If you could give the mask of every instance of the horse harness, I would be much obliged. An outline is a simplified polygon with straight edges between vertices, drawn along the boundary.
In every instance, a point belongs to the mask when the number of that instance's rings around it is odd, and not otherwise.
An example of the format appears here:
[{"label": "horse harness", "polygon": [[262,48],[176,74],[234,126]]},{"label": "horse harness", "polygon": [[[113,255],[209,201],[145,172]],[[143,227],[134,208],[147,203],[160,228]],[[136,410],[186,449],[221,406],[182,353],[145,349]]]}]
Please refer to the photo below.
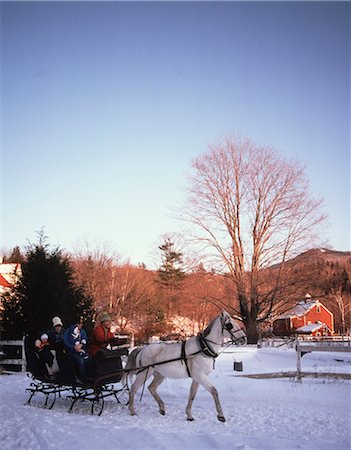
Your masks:
[{"label": "horse harness", "polygon": [[[188,359],[200,353],[204,353],[205,356],[216,358],[218,354],[212,351],[211,355],[210,353],[211,351],[209,347],[206,343],[206,339],[198,337],[201,349],[196,352],[186,356],[185,348],[186,342],[185,340],[181,342],[181,356],[179,357],[170,359],[165,361],[161,361],[151,364],[144,366],[138,367],[137,373],[140,373],[152,367],[178,361],[184,362],[188,376],[191,377],[190,371],[188,363]],[[136,354],[141,353],[142,349]]]},{"label": "horse harness", "polygon": [[191,376],[188,364],[188,359],[185,352],[185,347],[186,341],[184,340],[182,341],[181,352],[181,361],[184,361],[186,368],[188,376],[191,377]]},{"label": "horse harness", "polygon": [[[139,368],[138,373],[148,369],[155,366],[173,362],[178,361],[184,362],[188,376],[191,377],[190,371],[188,363],[188,359],[200,353],[201,353],[206,357],[213,358],[213,364],[215,361],[215,359],[220,355],[211,348],[210,343],[219,344],[206,339],[208,333],[202,332],[197,337],[197,341],[199,342],[200,348],[198,351],[189,355],[186,355],[185,346],[187,341],[183,340],[181,343],[181,354],[180,358],[174,358],[166,361],[162,361],[158,362],[145,366]],[[232,323],[226,323],[221,319],[222,330],[225,329],[229,332],[232,338],[232,343],[234,343],[240,339],[235,338],[235,333],[232,333],[233,326]]]}]

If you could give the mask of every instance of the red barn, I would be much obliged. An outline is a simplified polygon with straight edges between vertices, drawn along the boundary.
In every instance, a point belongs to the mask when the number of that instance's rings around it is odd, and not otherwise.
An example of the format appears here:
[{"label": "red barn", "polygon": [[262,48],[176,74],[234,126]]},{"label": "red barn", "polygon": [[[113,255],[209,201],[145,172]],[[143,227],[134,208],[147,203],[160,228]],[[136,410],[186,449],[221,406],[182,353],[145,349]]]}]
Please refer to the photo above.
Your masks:
[{"label": "red barn", "polygon": [[311,296],[307,295],[305,299],[299,302],[296,306],[277,318],[273,323],[273,333],[277,336],[286,336],[294,334],[304,334],[312,336],[324,336],[333,334],[334,330],[334,316],[319,300],[312,300]]}]

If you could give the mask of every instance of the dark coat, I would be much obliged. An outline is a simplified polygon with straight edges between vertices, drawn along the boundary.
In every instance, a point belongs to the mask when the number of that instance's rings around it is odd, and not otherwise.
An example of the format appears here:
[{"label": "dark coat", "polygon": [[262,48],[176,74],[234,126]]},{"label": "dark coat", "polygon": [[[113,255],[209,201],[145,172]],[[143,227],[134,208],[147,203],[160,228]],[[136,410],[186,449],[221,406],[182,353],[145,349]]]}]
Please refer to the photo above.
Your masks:
[{"label": "dark coat", "polygon": [[88,340],[87,335],[84,329],[79,330],[77,334],[73,331],[77,328],[77,324],[72,324],[64,333],[64,344],[70,353],[75,353],[74,349],[75,343],[79,343],[83,344],[83,348],[85,349]]},{"label": "dark coat", "polygon": [[56,350],[58,349],[62,350],[63,349],[63,345],[64,335],[65,330],[62,328],[59,334],[53,326],[47,333],[48,334],[48,338],[51,348]]}]

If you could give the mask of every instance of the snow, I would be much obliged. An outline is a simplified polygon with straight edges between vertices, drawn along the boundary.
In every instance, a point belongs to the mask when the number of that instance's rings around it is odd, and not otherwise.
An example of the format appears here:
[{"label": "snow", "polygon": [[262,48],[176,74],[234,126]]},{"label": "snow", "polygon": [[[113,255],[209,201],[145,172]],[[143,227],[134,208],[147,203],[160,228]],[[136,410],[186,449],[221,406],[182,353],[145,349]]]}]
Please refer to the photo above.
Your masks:
[{"label": "snow", "polygon": [[[29,395],[24,391],[31,381],[25,373],[0,376],[0,449],[5,450],[23,449],[27,450],[66,449],[88,449],[189,450],[201,449],[270,450],[345,450],[351,448],[350,413],[350,381],[337,379],[305,378],[302,383],[290,378],[268,379],[245,378],[237,375],[296,370],[296,353],[293,349],[244,347],[228,347],[217,359],[215,369],[210,378],[217,388],[226,418],[225,424],[217,420],[212,398],[203,388],[199,390],[193,406],[194,422],[186,422],[185,409],[191,379],[177,380],[166,380],[158,390],[166,405],[166,416],[160,415],[155,401],[146,388],[141,402],[139,393],[136,402],[137,416],[130,416],[127,407],[108,400],[101,416],[83,415],[84,409],[78,414],[68,414],[69,402],[66,398],[58,398],[52,410],[25,405]],[[303,371],[345,373],[350,374],[351,364],[351,353],[314,353],[306,354],[302,359]],[[233,372],[233,360],[243,362],[243,372]]]},{"label": "snow", "polygon": [[315,323],[311,324],[305,325],[296,329],[296,333],[311,333],[320,329],[321,327],[322,329],[325,325],[321,323]]}]

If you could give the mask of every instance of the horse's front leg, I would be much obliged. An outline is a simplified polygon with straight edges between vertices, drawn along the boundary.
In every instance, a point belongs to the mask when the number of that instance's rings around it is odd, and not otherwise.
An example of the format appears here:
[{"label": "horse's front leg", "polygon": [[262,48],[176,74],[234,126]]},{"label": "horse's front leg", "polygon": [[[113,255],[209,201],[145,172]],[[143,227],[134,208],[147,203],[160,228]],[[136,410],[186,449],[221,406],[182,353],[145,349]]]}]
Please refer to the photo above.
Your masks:
[{"label": "horse's front leg", "polygon": [[204,376],[200,378],[202,379],[197,379],[198,383],[202,385],[212,396],[214,400],[217,413],[217,417],[219,421],[224,422],[225,422],[225,418],[222,409],[219,398],[218,392],[214,385],[211,384],[206,376]]},{"label": "horse's front leg", "polygon": [[158,372],[154,372],[154,378],[153,380],[148,387],[148,388],[150,392],[157,402],[159,406],[159,410],[160,414],[165,415],[165,407],[164,403],[158,394],[157,391],[158,386],[164,381],[165,377],[163,376]]},{"label": "horse's front leg", "polygon": [[192,408],[192,404],[196,395],[199,385],[199,383],[194,380],[193,379],[191,386],[189,394],[188,405],[187,403],[186,410],[187,420],[189,421],[193,421],[194,419],[191,412]]}]

